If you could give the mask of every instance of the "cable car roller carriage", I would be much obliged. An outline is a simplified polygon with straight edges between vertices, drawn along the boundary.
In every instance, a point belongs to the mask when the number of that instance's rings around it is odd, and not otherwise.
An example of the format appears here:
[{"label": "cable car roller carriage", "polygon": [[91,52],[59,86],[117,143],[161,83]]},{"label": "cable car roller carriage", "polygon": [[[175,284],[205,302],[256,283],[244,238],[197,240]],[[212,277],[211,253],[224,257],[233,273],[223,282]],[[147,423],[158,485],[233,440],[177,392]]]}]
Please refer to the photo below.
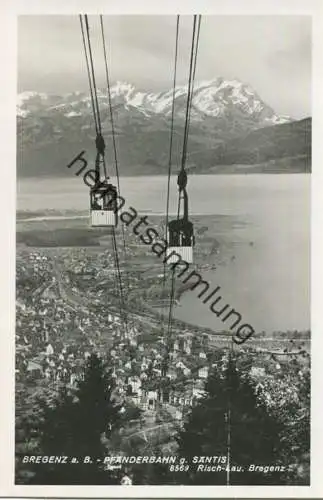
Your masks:
[{"label": "cable car roller carriage", "polygon": [[[109,182],[109,178],[106,174],[105,169],[105,145],[104,140],[101,134],[98,134],[96,138],[96,145],[97,151],[95,165],[95,184],[90,190],[90,200],[91,222],[91,227],[113,227],[117,226],[117,189],[113,184]],[[101,164],[104,168],[104,179],[101,181]]]},{"label": "cable car roller carriage", "polygon": [[188,263],[193,263],[193,247],[195,243],[193,224],[188,218],[188,197],[186,189],[187,181],[187,174],[183,168],[179,173],[177,182],[179,187],[179,209],[180,207],[181,200],[183,200],[183,217],[179,219],[179,213],[177,219],[170,221],[167,228],[167,240],[168,246],[166,252],[167,257],[169,257],[167,261],[170,264],[178,262],[178,257],[174,253],[178,254],[182,259]]}]

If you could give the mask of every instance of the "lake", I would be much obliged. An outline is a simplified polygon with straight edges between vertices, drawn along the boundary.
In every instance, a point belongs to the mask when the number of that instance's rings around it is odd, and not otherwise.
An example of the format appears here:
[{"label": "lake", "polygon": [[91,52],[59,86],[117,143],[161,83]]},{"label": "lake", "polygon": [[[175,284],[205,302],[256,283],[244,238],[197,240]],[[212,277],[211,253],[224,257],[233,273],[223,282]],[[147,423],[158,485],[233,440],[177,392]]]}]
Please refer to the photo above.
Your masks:
[{"label": "lake", "polygon": [[[190,176],[188,184],[190,213],[208,216],[228,216],[231,222],[224,234],[221,227],[221,237],[231,250],[225,264],[212,271],[201,274],[215,286],[221,286],[223,301],[238,310],[245,321],[251,324],[258,330],[308,329],[310,325],[310,174],[284,174],[276,175],[256,174],[252,175],[220,175]],[[40,211],[48,210],[86,212],[89,205],[89,194],[81,179],[72,174],[70,179],[54,179],[42,178],[17,180],[17,210]],[[126,199],[126,206],[132,205],[138,212],[163,214],[165,210],[167,182],[165,177],[150,177],[120,178],[122,196]],[[187,292],[182,296],[181,306],[176,308],[175,317],[215,329],[222,328],[223,324],[196,296],[195,292]],[[171,179],[170,213],[177,213],[177,194],[176,177]],[[212,235],[217,238],[216,226]],[[198,248],[198,234],[195,242]]]}]

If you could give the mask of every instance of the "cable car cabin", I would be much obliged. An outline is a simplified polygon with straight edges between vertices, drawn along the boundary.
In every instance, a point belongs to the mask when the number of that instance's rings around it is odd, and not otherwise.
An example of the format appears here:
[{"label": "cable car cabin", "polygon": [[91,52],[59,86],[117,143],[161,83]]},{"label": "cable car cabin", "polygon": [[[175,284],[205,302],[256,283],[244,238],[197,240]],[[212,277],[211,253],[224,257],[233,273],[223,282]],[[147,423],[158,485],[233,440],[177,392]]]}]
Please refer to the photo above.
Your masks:
[{"label": "cable car cabin", "polygon": [[[189,221],[184,219],[180,219],[169,222],[167,232],[167,239],[168,247],[166,251],[167,258],[174,252],[179,255],[182,259],[188,263],[193,263],[193,251],[194,241],[193,224]],[[166,261],[170,264],[178,262],[178,257],[174,254]]]},{"label": "cable car cabin", "polygon": [[108,182],[103,182],[98,186],[91,187],[90,196],[91,220],[91,227],[115,227],[117,224],[117,188]]}]

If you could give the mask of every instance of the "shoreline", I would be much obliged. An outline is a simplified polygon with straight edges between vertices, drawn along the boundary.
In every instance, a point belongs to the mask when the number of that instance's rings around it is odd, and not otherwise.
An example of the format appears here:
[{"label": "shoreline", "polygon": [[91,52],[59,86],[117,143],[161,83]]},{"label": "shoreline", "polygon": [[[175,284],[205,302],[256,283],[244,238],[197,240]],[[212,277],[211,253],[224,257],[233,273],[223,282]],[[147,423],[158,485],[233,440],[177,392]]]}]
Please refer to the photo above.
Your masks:
[{"label": "shoreline", "polygon": [[[222,165],[225,167],[231,168],[233,167],[237,169],[237,171],[225,172],[195,172],[189,169],[189,176],[229,176],[238,175],[236,176],[245,175],[268,175],[272,176],[283,175],[303,175],[305,174],[310,175],[312,174],[311,170],[295,171],[288,171],[270,172],[258,171],[256,172],[251,170],[249,171],[239,171],[240,168],[248,168],[253,169],[258,167],[258,164],[253,165],[241,164],[235,164],[231,165]],[[27,176],[17,175],[17,183],[37,178],[39,180],[57,179],[66,180],[67,176],[56,176],[44,174],[38,177],[33,175],[31,176]],[[158,173],[150,172],[152,173],[133,174],[132,173],[120,175],[120,179],[125,178],[156,177],[167,178],[167,173]],[[178,174],[172,174],[171,177],[176,178]],[[111,176],[112,180],[115,176]]]}]

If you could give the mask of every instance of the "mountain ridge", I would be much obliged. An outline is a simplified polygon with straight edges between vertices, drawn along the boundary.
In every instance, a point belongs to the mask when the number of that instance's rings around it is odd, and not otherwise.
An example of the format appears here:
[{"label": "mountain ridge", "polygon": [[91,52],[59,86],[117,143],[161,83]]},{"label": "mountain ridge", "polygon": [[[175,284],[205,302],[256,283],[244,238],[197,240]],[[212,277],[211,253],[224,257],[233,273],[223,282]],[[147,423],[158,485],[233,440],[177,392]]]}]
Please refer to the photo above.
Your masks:
[{"label": "mountain ridge", "polygon": [[[276,124],[292,121],[290,117],[278,116],[271,107],[262,100],[252,87],[237,80],[227,80],[220,77],[214,79],[195,83],[193,91],[192,105],[196,112],[190,119],[197,118],[198,111],[202,115],[217,117],[223,115],[226,108],[233,104],[248,114],[254,117],[258,114],[260,123]],[[172,110],[173,89],[156,93],[137,90],[131,83],[118,81],[110,89],[111,99],[114,104],[122,104],[127,108],[135,108],[144,114],[162,114],[169,116]],[[27,91],[17,95],[17,116],[25,117],[32,112],[25,105],[27,101],[38,100],[38,104],[42,103],[46,109],[46,101],[49,105],[54,100],[47,110],[63,107],[68,108],[82,108],[82,102],[89,110],[90,106],[90,97],[88,93],[80,91],[60,95],[41,92]],[[185,111],[188,85],[178,85],[175,89],[175,107],[178,102],[183,101]],[[98,88],[98,98],[101,106],[108,106],[107,92]],[[60,97],[66,102],[54,102],[59,101]],[[80,109],[74,113],[81,113]]]},{"label": "mountain ridge", "polygon": [[[260,165],[265,162],[283,160],[287,158],[304,158],[303,165],[299,160],[296,171],[310,171],[311,119],[299,120],[277,115],[273,109],[265,103],[251,87],[237,80],[216,79],[197,83],[194,88],[188,147],[188,168],[197,173],[232,173],[234,168],[224,168],[230,165]],[[82,150],[86,150],[89,158],[95,158],[95,133],[90,96],[85,92],[77,91],[63,95],[47,94],[43,92],[26,91],[17,95],[17,170],[19,176],[46,175],[63,175],[64,166]],[[168,168],[173,89],[157,93],[140,91],[127,82],[118,82],[110,88],[119,164],[122,168],[121,175],[140,175],[165,174]],[[174,165],[179,164],[182,153],[187,92],[187,86],[178,86],[175,91],[173,156]],[[107,162],[113,163],[110,111],[106,92],[98,89],[98,98],[103,132],[106,143]],[[283,171],[295,171],[294,167],[285,163]],[[260,169],[266,171],[265,163]]]}]

